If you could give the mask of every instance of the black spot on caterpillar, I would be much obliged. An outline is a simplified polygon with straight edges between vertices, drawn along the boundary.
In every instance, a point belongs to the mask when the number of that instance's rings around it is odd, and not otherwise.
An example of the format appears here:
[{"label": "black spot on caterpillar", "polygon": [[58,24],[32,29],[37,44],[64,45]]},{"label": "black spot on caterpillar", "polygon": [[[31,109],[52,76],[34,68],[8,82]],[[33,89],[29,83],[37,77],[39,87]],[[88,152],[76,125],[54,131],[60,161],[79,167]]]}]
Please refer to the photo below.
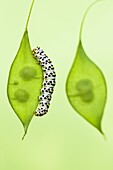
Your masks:
[{"label": "black spot on caterpillar", "polygon": [[54,87],[56,83],[56,75],[53,64],[52,63],[52,62],[45,53],[40,47],[37,47],[32,51],[33,55],[38,62],[41,66],[44,74],[44,77],[43,86],[41,90],[41,95],[39,97],[39,104],[35,112],[35,115],[38,116],[42,116],[47,113],[50,105],[50,101],[52,97],[52,94],[54,90]]}]

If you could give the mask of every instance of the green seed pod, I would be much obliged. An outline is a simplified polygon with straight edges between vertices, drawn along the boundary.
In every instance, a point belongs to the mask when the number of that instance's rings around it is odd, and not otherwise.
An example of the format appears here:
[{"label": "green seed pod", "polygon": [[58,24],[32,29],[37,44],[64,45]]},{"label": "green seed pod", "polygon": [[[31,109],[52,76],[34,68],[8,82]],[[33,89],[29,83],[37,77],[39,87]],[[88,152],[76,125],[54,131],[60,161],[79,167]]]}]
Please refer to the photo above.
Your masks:
[{"label": "green seed pod", "polygon": [[105,79],[100,69],[90,60],[85,51],[82,45],[81,40],[78,45],[78,47],[74,62],[67,79],[66,88],[67,96],[70,103],[75,110],[89,122],[94,126],[102,133],[103,133],[101,129],[101,121],[106,101],[107,89]]}]

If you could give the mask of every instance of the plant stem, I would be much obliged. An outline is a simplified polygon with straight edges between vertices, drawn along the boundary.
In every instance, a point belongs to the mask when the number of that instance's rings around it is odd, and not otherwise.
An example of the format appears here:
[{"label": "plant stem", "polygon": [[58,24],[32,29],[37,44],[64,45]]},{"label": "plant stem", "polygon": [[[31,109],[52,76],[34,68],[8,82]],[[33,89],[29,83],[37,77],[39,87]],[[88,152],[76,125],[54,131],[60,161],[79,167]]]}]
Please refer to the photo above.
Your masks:
[{"label": "plant stem", "polygon": [[27,31],[27,29],[30,17],[31,13],[34,3],[35,0],[32,0],[31,6],[30,9],[27,20],[26,24],[25,31]]},{"label": "plant stem", "polygon": [[87,9],[83,17],[82,22],[80,27],[79,40],[80,41],[82,36],[83,24],[84,26],[85,19],[89,11],[94,5],[100,1],[104,1],[102,0],[97,0],[91,4]]}]

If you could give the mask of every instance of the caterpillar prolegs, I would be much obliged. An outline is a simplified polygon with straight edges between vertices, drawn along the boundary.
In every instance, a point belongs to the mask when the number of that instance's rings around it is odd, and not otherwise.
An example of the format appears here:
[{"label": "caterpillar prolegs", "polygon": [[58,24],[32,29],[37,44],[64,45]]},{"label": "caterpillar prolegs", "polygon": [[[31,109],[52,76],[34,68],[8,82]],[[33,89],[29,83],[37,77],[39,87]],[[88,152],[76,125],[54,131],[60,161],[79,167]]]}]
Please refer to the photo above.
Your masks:
[{"label": "caterpillar prolegs", "polygon": [[51,61],[45,53],[40,47],[36,47],[32,52],[34,57],[38,62],[41,66],[44,74],[42,75],[44,75],[44,79],[41,91],[41,95],[39,97],[39,104],[35,112],[35,115],[38,116],[42,116],[48,112],[49,107],[51,98],[52,98],[52,94],[54,90],[54,88],[56,81],[56,74],[54,68],[54,67]]}]

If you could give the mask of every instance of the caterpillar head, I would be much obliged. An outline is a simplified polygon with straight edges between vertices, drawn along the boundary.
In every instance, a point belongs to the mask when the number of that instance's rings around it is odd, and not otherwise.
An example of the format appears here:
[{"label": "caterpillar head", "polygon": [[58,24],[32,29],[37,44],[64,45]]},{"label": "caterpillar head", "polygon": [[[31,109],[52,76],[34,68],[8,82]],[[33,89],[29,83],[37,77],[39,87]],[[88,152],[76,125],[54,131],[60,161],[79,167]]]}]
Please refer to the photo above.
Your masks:
[{"label": "caterpillar head", "polygon": [[37,59],[38,55],[37,56],[38,52],[37,54],[37,49],[36,48],[32,50],[33,57]]}]

